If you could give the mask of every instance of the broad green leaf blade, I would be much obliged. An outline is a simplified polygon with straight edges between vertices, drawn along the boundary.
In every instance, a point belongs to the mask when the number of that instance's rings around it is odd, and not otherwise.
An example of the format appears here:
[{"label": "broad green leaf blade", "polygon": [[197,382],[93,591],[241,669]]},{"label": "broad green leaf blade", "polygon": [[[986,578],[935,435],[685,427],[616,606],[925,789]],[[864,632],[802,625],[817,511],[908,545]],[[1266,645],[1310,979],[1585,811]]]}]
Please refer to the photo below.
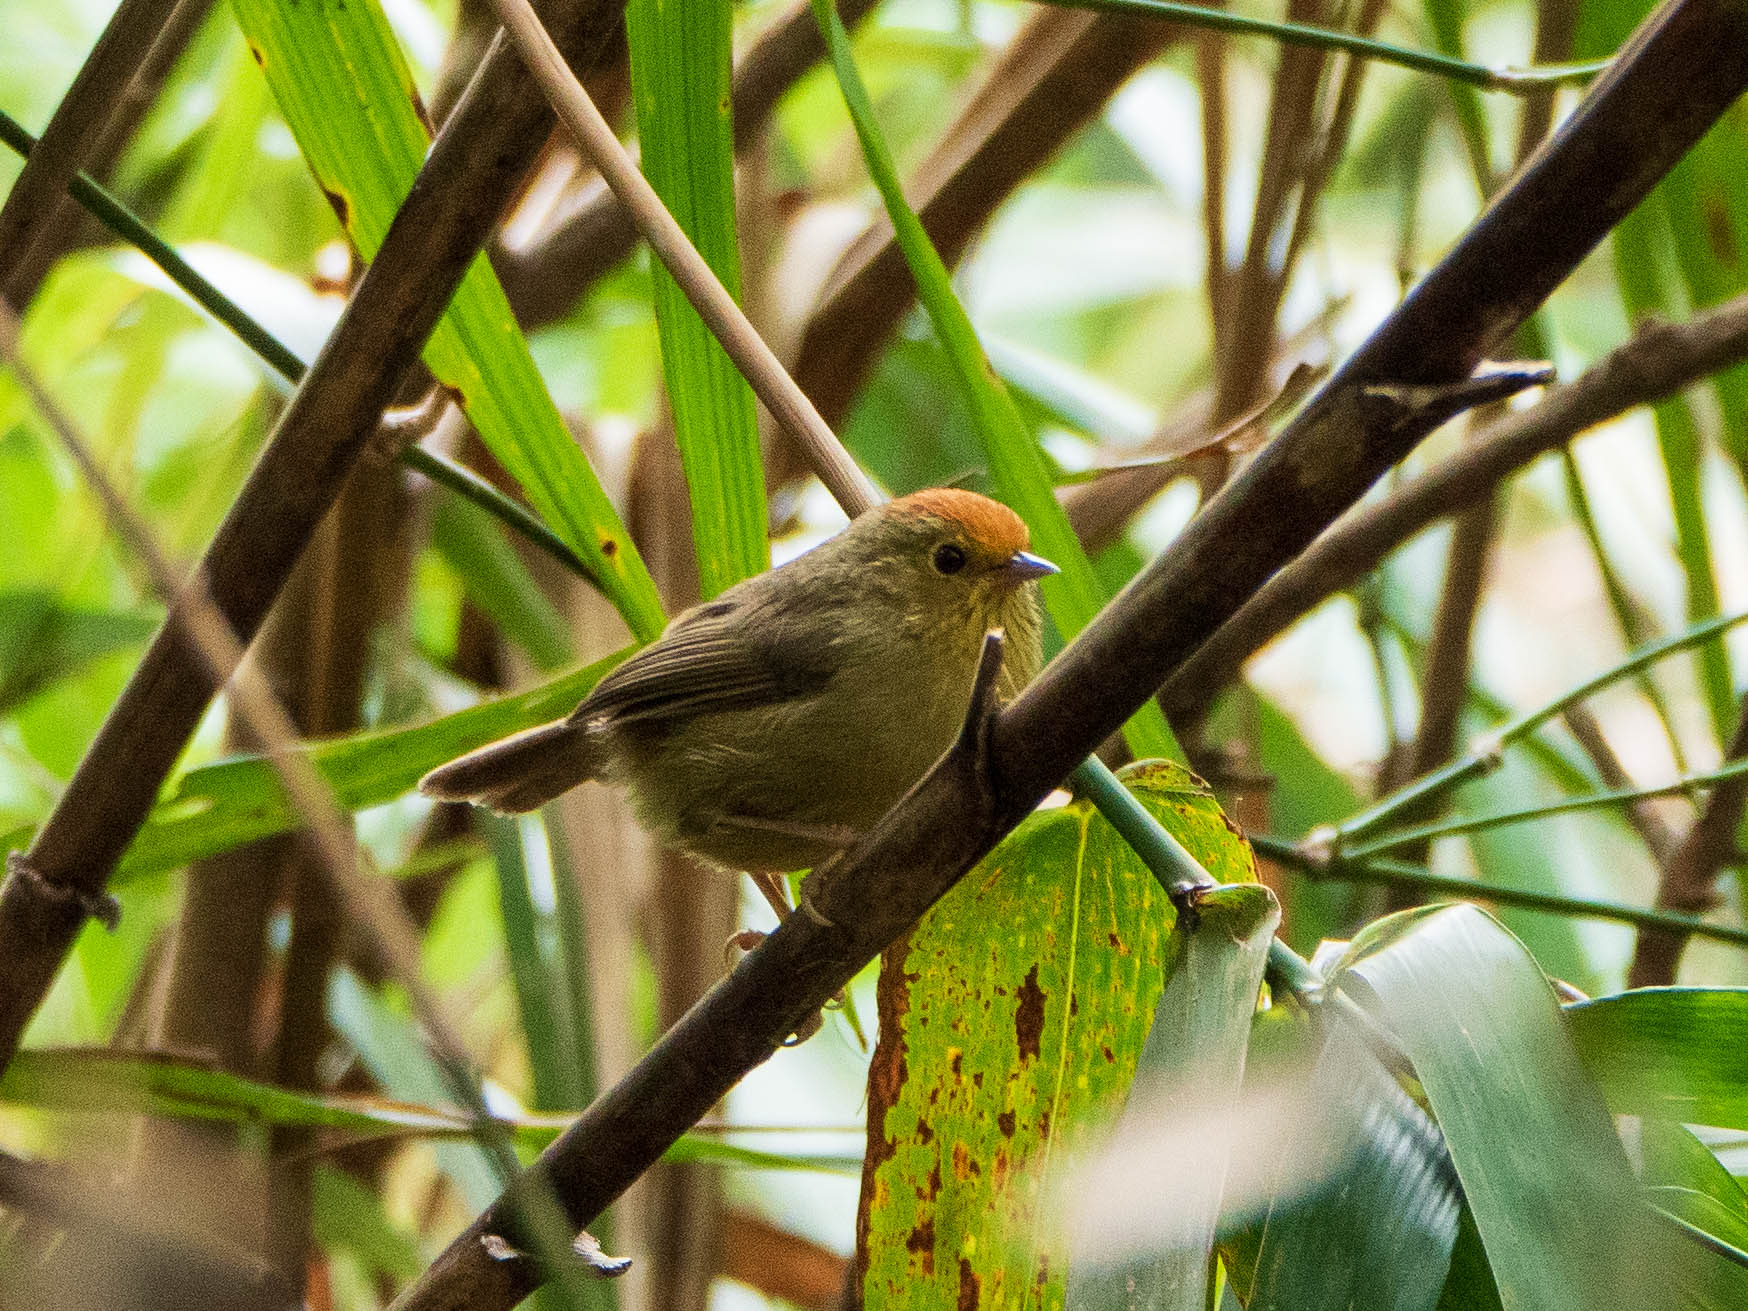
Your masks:
[{"label": "broad green leaf blade", "polygon": [[[238,22],[319,185],[363,259],[372,260],[430,145],[408,69],[376,0],[347,3],[297,3],[290,0],[233,0]],[[586,458],[558,415],[488,260],[482,255],[475,260],[423,353],[433,374],[452,389],[486,444],[523,488],[535,509],[583,562],[641,640],[651,640],[665,623],[654,585]]]},{"label": "broad green leaf blade", "polygon": [[[1639,1128],[1640,1179],[1650,1188],[1671,1187],[1705,1194],[1732,1217],[1725,1230],[1706,1228],[1740,1248],[1748,1245],[1741,1240],[1748,1237],[1748,1193],[1715,1154],[1685,1126],[1663,1120],[1643,1119]],[[1680,1207],[1660,1202],[1666,1208],[1680,1214]]]},{"label": "broad green leaf blade", "polygon": [[1358,1306],[1393,1311],[1432,1311],[1446,1286],[1462,1208],[1461,1190],[1439,1131],[1387,1073],[1364,1042],[1339,1015],[1329,1015],[1329,1031],[1306,1086],[1297,1139],[1285,1157],[1261,1236],[1249,1306],[1254,1311],[1341,1311]]},{"label": "broad green leaf blade", "polygon": [[[1039,1213],[1040,1196],[1092,1132],[1113,1118],[1125,1098],[1166,979],[1171,906],[1150,872],[1087,801],[1032,815],[956,887],[884,961],[879,983],[880,1035],[870,1078],[871,1149],[858,1218],[859,1244],[867,1260],[863,1292],[868,1306],[958,1307],[962,1293],[981,1306],[1057,1305],[1062,1299],[1068,1265],[1065,1238]],[[1204,786],[1180,767],[1160,764],[1125,771],[1126,784],[1216,879],[1229,883],[1255,881],[1255,862]]]},{"label": "broad green leaf blade", "polygon": [[[1250,1031],[1269,947],[1280,921],[1280,909],[1268,887],[1253,883],[1217,887],[1198,897],[1199,923],[1189,932],[1181,921],[1174,926],[1167,958],[1177,961],[1160,999],[1116,1136],[1141,1131],[1148,1122],[1191,1116],[1236,1101],[1242,1083]],[[1208,1302],[1208,1278],[1227,1164],[1222,1155],[1175,1189],[1170,1240],[1156,1256],[1109,1263],[1078,1257],[1069,1277],[1066,1304],[1077,1311],[1111,1308],[1121,1311],[1176,1308],[1198,1311]]]},{"label": "broad green leaf blade", "polygon": [[1614,1113],[1748,1130],[1748,988],[1670,988],[1634,990],[1569,1006],[1564,1013],[1577,1054]]},{"label": "broad green leaf blade", "polygon": [[[1049,613],[1064,637],[1072,638],[1094,618],[1108,597],[1055,495],[1053,467],[1031,432],[1011,394],[998,378],[952,285],[949,272],[903,194],[893,159],[873,115],[872,105],[852,56],[848,35],[830,0],[811,1],[870,173],[882,197],[922,303],[951,362],[966,403],[976,421],[998,494],[1027,522],[1034,547],[1060,567],[1061,573],[1042,582]],[[1182,754],[1158,705],[1150,699],[1126,725],[1125,736],[1136,757],[1181,758]]]},{"label": "broad green leaf blade", "polygon": [[1357,939],[1335,984],[1371,998],[1412,1063],[1448,1145],[1506,1307],[1580,1311],[1585,1307],[1660,1305],[1655,1278],[1665,1237],[1652,1227],[1606,1107],[1573,1048],[1548,981],[1522,946],[1500,925],[1474,906],[1456,905],[1403,913],[1381,921]]},{"label": "broad green leaf blade", "polygon": [[1500,1294],[1470,1209],[1463,1205],[1457,1237],[1451,1255],[1449,1272],[1436,1311],[1503,1311]]},{"label": "broad green leaf blade", "polygon": [[[732,7],[728,0],[693,0],[679,5],[658,0],[631,0],[625,13],[643,172],[731,296],[740,296],[739,252],[736,233],[731,103]],[[653,270],[655,305],[668,395],[691,502],[700,587],[706,599],[768,567],[767,516],[756,410],[751,389],[660,261]]]},{"label": "broad green leaf blade", "polygon": [[[366,732],[301,748],[332,789],[337,803],[351,811],[385,803],[407,792],[426,771],[480,745],[567,714],[610,669],[630,654],[626,650],[532,689],[451,714],[418,727]],[[201,767],[179,777],[156,808],[120,864],[117,880],[183,865],[194,859],[301,826],[302,821],[283,790],[274,767],[261,757],[242,757]]]},{"label": "broad green leaf blade", "polygon": [[145,610],[102,611],[69,607],[49,590],[30,589],[0,593],[0,714],[5,713],[61,679],[74,675],[85,665],[104,656],[140,645],[155,631],[161,617]]}]

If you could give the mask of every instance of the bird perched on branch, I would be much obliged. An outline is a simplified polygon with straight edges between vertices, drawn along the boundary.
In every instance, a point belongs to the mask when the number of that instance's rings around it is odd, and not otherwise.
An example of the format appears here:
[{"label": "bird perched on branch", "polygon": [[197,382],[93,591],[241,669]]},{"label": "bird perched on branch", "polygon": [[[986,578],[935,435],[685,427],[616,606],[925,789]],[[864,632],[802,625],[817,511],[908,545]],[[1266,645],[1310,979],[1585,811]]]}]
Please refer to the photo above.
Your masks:
[{"label": "bird perched on branch", "polygon": [[1025,523],[1004,505],[966,490],[932,489],[908,495],[861,515],[841,533],[777,569],[747,580],[675,618],[660,637],[605,677],[569,717],[484,747],[426,774],[419,790],[440,800],[472,801],[502,812],[528,812],[589,778],[627,784],[639,820],[664,842],[731,870],[747,871],[770,897],[770,874],[812,866],[847,845],[896,803],[953,741],[966,711],[985,633],[1006,630],[1005,664],[998,695],[1009,697],[1035,675],[1041,662],[1041,614],[1035,581],[1056,567],[1031,553]]}]

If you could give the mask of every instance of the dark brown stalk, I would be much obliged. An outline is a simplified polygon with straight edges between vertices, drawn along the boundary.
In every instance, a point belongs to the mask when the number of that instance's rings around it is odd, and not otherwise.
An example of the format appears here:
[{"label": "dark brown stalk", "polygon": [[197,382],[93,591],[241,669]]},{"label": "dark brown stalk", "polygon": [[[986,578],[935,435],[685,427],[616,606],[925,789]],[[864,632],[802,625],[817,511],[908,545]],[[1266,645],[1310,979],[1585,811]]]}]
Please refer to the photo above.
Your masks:
[{"label": "dark brown stalk", "polygon": [[1741,297],[1680,324],[1652,322],[1574,381],[1548,392],[1535,407],[1511,413],[1483,430],[1467,448],[1380,499],[1347,515],[1258,591],[1168,681],[1162,693],[1170,715],[1194,715],[1235,676],[1246,659],[1328,597],[1354,585],[1402,543],[1435,522],[1490,497],[1499,483],[1538,457],[1561,446],[1588,429],[1685,387],[1724,367],[1748,357],[1748,297]]},{"label": "dark brown stalk", "polygon": [[[1420,690],[1420,717],[1410,749],[1400,757],[1406,769],[1392,787],[1423,776],[1447,762],[1455,751],[1462,713],[1468,701],[1472,664],[1474,628],[1500,513],[1497,493],[1458,515],[1447,553],[1446,572],[1428,647]],[[1546,0],[1539,10],[1535,58],[1537,63],[1554,63],[1570,57],[1573,22],[1568,0]],[[1522,114],[1516,160],[1520,166],[1542,142],[1552,121],[1553,94],[1551,89],[1531,98]],[[1415,892],[1398,886],[1389,890],[1391,908],[1398,909],[1415,903]],[[1404,851],[1401,858],[1412,863],[1425,863],[1428,847],[1424,844]],[[1489,175],[1478,177],[1478,184],[1490,195],[1493,179]],[[1431,818],[1422,812],[1416,820]]]},{"label": "dark brown stalk", "polygon": [[513,1232],[516,1202],[528,1188],[551,1187],[578,1228],[593,1218],[708,1109],[922,913],[1140,705],[1215,628],[1434,427],[1467,405],[1494,402],[1525,378],[1461,385],[1748,86],[1748,12],[1732,0],[1679,0],[1652,17],[1572,119],[1306,408],[1006,710],[986,721],[974,710],[963,739],[874,830],[815,877],[809,907],[780,926],[543,1154],[512,1192],[475,1221],[395,1304],[402,1311],[509,1309],[540,1281],[532,1261],[492,1259],[486,1238]]},{"label": "dark brown stalk", "polygon": [[[415,361],[426,339],[552,124],[551,112],[510,49],[497,45],[439,138],[346,310],[286,411],[199,566],[195,582],[241,642],[249,642]],[[0,888],[0,1069],[9,1061],[23,1030],[216,690],[212,674],[187,633],[188,606],[177,602],[35,840]],[[566,11],[554,32],[584,67],[615,28],[621,11],[613,0]]]},{"label": "dark brown stalk", "polygon": [[81,169],[110,119],[123,101],[117,93],[128,85],[144,61],[173,8],[174,0],[122,0],[55,112],[0,209],[0,294],[19,308],[19,273],[29,261],[36,244],[45,237],[74,177]]},{"label": "dark brown stalk", "polygon": [[[214,0],[178,0],[136,72],[120,96],[111,95],[113,110],[84,155],[84,170],[99,181],[107,176],[133,139],[136,130],[154,104],[172,72],[211,9]],[[105,229],[68,195],[59,195],[49,217],[39,226],[40,238],[12,271],[6,297],[17,307],[29,304],[54,263],[72,250],[99,244],[109,237]]]},{"label": "dark brown stalk", "polygon": [[[952,265],[1002,202],[1102,107],[1135,70],[1152,58],[1180,29],[1156,23],[1064,10],[1039,11],[1014,38],[925,163],[906,184],[907,196],[944,261]],[[914,295],[914,282],[884,216],[871,224],[843,255],[802,332],[793,375],[830,424],[840,422]],[[788,472],[779,468],[768,475],[769,485],[782,486]]]},{"label": "dark brown stalk", "polygon": [[[663,1030],[674,1024],[721,977],[723,945],[738,927],[740,881],[709,870],[683,853],[650,843],[647,941],[658,982],[658,1017]],[[647,1306],[665,1311],[704,1311],[723,1250],[723,1202],[720,1171],[700,1164],[662,1163],[645,1176]],[[673,615],[701,600],[687,484],[670,424],[664,424],[638,441],[627,509],[628,528],[657,581],[666,610]]]},{"label": "dark brown stalk", "polygon": [[[1696,915],[1710,911],[1717,904],[1717,879],[1721,871],[1738,858],[1736,838],[1748,806],[1748,778],[1726,780],[1712,789],[1701,812],[1662,870],[1654,906]],[[1641,929],[1628,974],[1629,988],[1674,985],[1687,935]],[[1748,702],[1744,702],[1739,718],[1725,751],[1727,761],[1748,755]]]},{"label": "dark brown stalk", "polygon": [[[631,254],[639,237],[636,227],[615,196],[598,182],[579,195],[567,211],[529,246],[499,250],[494,262],[520,322],[531,328],[549,322],[568,311],[590,285]],[[758,37],[735,68],[731,92],[735,152],[741,154],[762,136],[780,99],[825,54],[818,28],[807,1],[802,0]],[[839,13],[846,26],[852,28],[873,9],[875,0],[840,0]]]}]

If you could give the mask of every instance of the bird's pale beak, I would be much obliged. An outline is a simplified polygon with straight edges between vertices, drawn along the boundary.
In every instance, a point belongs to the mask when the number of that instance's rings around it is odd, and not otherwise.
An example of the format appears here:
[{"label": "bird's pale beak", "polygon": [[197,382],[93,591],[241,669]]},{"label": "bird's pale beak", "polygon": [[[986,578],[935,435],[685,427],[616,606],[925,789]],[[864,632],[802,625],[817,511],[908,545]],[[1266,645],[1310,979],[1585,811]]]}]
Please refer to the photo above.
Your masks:
[{"label": "bird's pale beak", "polygon": [[1061,572],[1059,568],[1048,560],[1029,552],[1015,552],[1000,568],[999,572],[1006,581],[1016,584]]}]

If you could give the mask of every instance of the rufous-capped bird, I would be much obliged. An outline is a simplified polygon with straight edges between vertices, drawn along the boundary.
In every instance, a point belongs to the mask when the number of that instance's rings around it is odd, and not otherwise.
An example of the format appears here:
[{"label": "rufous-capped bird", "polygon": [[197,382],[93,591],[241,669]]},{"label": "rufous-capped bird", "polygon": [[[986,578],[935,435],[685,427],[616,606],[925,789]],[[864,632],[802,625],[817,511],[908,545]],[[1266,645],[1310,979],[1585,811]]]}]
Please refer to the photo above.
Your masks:
[{"label": "rufous-capped bird", "polygon": [[958,489],[930,489],[907,495],[865,513],[820,546],[678,615],[659,638],[607,675],[569,717],[483,747],[425,775],[418,787],[439,800],[472,801],[502,812],[527,812],[590,778],[627,785],[639,820],[660,840],[720,866],[758,876],[812,866],[846,846],[890,809],[951,744],[966,714],[984,637],[992,629],[1005,630],[1004,667],[996,695],[1005,700],[1036,675],[1041,662],[1041,615],[1037,581],[1057,568],[1029,551],[1027,526],[1012,510],[984,496]]}]

